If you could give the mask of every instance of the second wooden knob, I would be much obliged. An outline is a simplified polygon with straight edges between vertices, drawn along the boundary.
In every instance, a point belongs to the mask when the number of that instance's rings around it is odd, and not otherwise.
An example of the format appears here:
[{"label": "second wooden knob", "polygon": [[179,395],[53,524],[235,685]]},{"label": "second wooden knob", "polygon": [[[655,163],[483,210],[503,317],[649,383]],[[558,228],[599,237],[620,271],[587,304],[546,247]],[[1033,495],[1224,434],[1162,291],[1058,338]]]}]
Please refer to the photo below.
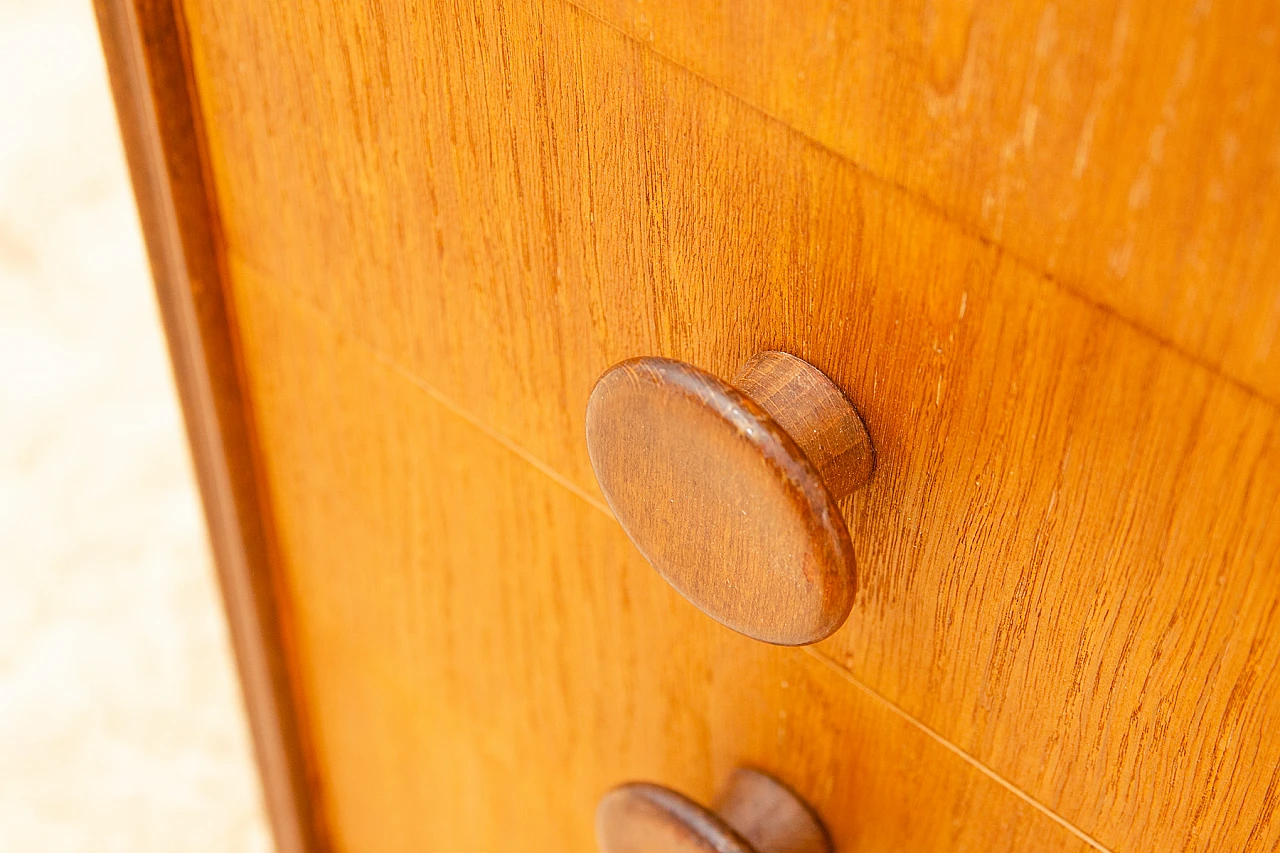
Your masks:
[{"label": "second wooden knob", "polygon": [[597,839],[602,853],[833,853],[833,845],[820,819],[799,796],[768,774],[749,768],[738,768],[711,810],[664,786],[641,782],[626,783],[605,794],[598,806],[596,816]]}]

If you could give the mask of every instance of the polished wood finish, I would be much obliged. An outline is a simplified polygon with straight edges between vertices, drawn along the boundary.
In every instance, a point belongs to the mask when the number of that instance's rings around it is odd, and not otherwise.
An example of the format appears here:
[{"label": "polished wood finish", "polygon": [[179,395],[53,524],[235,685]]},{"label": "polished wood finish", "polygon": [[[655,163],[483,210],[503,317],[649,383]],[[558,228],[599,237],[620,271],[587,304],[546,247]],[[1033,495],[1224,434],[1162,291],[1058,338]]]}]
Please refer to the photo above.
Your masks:
[{"label": "polished wood finish", "polygon": [[421,384],[270,280],[250,273],[234,278],[251,394],[263,444],[277,450],[266,459],[265,483],[279,531],[281,569],[299,637],[295,671],[313,728],[317,776],[336,849],[384,853],[435,850],[481,853],[509,849],[516,831],[522,851],[595,853],[594,812],[603,793],[628,779],[654,779],[707,804],[737,766],[758,767],[783,780],[822,815],[838,851],[934,850],[949,853],[1083,853],[1096,848],[1059,819],[806,650],[765,645],[726,630],[693,609],[650,569],[606,511],[561,486],[499,436],[487,435]]},{"label": "polished wood finish", "polygon": [[270,517],[258,493],[254,440],[238,367],[236,336],[225,295],[218,229],[204,171],[203,129],[197,104],[192,104],[184,22],[168,0],[95,0],[94,4],[116,109],[186,428],[246,708],[267,812],[278,853],[319,853],[327,848],[305,776],[303,719],[290,689],[281,631],[288,608],[278,606],[271,570]]},{"label": "polished wood finish", "polygon": [[662,358],[635,358],[608,369],[596,384],[587,405],[585,435],[594,470],[607,501],[624,529],[657,571],[690,601],[721,623],[754,638],[782,645],[804,645],[829,637],[847,618],[857,586],[854,550],[837,502],[870,477],[872,453],[869,438],[855,409],[827,377],[800,359],[783,353],[761,353],[746,363],[734,382],[761,395],[761,402],[694,366]]},{"label": "polished wood finish", "polygon": [[831,842],[819,819],[805,803],[782,784],[766,774],[750,768],[739,768],[732,774],[713,811],[668,788],[651,783],[627,783],[604,794],[596,813],[596,827],[601,853],[797,853],[833,853]]},{"label": "polished wood finish", "polygon": [[[850,394],[876,442],[877,474],[845,514],[859,557],[861,587],[848,623],[819,648],[825,660],[1113,851],[1267,850],[1280,840],[1280,682],[1269,663],[1280,655],[1280,416],[1272,400],[1192,347],[1093,298],[1108,280],[1064,282],[930,201],[657,54],[648,46],[561,2],[273,7],[233,0],[188,0],[196,74],[234,281],[254,277],[315,308],[350,337],[588,501],[602,503],[581,439],[591,384],[610,364],[649,353],[682,360],[724,377],[758,350],[787,350],[814,364]],[[1150,203],[1133,214],[1143,233],[1181,235]],[[1257,251],[1271,251],[1266,211],[1254,211]],[[1140,45],[1154,12],[1127,29],[1124,45]],[[1104,256],[1085,241],[1068,253],[1083,264]],[[1017,222],[1072,209],[1043,203]],[[864,110],[834,116],[861,132]],[[904,141],[873,133],[886,152]],[[786,18],[775,24],[780,45],[789,38]]]},{"label": "polished wood finish", "polygon": [[1276,283],[1280,278],[1280,121],[1280,7],[1267,0],[1215,3],[1198,0],[1097,0],[1067,4],[1041,0],[1002,4],[969,0],[905,0],[891,4],[821,0],[798,5],[781,0],[735,4],[717,1],[573,0],[580,7],[907,193],[1072,292],[1190,354],[1194,360],[1280,403],[1280,322]]}]

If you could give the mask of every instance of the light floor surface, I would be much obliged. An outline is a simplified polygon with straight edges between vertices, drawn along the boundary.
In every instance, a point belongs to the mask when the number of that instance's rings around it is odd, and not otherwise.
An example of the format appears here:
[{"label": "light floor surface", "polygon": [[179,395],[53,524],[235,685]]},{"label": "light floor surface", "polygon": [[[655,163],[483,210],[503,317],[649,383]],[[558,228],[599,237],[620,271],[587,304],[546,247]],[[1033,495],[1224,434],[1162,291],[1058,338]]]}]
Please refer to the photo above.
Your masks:
[{"label": "light floor surface", "polygon": [[89,0],[0,0],[0,850],[10,853],[207,851],[265,853],[271,847],[224,623],[91,9]]}]

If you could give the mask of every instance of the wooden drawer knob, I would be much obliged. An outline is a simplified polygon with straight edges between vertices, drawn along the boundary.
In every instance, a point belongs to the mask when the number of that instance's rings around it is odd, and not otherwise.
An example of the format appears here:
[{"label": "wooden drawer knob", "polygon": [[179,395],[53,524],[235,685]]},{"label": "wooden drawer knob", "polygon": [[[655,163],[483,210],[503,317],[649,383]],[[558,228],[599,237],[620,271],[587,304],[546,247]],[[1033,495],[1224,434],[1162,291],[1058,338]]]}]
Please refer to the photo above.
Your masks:
[{"label": "wooden drawer knob", "polygon": [[868,480],[874,467],[874,452],[859,414],[829,378],[807,362],[783,352],[763,352],[749,359],[730,384],[686,363],[652,356],[625,361],[607,370],[596,383],[587,406],[586,429],[588,452],[603,493],[624,529],[652,566],[686,598],[722,624],[756,639],[784,646],[818,642],[835,631],[847,618],[857,586],[853,547],[837,503]]},{"label": "wooden drawer knob", "polygon": [[738,768],[713,810],[706,809],[684,796],[663,786],[647,783],[628,783],[612,790],[603,797],[596,812],[597,837],[601,853],[832,853],[833,848],[825,828],[807,804],[782,784],[759,771]]}]

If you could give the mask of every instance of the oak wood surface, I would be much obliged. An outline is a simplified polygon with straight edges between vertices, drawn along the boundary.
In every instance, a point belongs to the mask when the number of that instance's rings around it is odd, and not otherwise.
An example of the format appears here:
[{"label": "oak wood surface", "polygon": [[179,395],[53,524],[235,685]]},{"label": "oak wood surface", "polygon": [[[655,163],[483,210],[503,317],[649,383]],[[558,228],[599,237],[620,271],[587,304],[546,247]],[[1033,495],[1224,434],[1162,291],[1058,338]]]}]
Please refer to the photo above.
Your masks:
[{"label": "oak wood surface", "polygon": [[676,3],[647,0],[572,0],[579,6],[939,210],[1067,288],[1097,302],[1273,400],[1280,401],[1280,78],[1280,7],[1268,0],[1092,0],[1067,4],[1044,0],[908,0],[894,3],[775,0],[738,4],[709,0]]},{"label": "oak wood surface", "polygon": [[[615,517],[657,572],[690,601],[717,621],[755,639],[782,645],[806,645],[827,638],[846,620],[857,588],[854,552],[836,497],[824,481],[851,487],[871,456],[866,433],[853,407],[815,368],[792,356],[775,353],[748,361],[745,384],[758,388],[774,407],[775,416],[737,388],[686,363],[660,358],[632,359],[613,366],[595,383],[586,408],[585,440],[597,480]],[[828,392],[786,393],[792,379],[804,376]],[[780,419],[796,429],[794,435],[783,429]]]},{"label": "oak wood surface", "polygon": [[94,6],[150,266],[199,488],[275,847],[278,853],[319,853],[326,849],[320,818],[310,796],[304,757],[305,725],[291,691],[280,622],[288,615],[276,599],[271,567],[270,522],[258,492],[254,440],[238,367],[236,336],[227,307],[217,218],[209,192],[201,115],[191,100],[191,77],[183,19],[168,0],[95,0]]},{"label": "oak wood surface", "polygon": [[272,283],[247,274],[234,279],[251,395],[266,456],[266,481],[278,528],[282,570],[299,634],[296,674],[314,726],[318,779],[336,850],[369,851],[508,850],[514,832],[527,851],[595,851],[593,811],[605,791],[628,779],[657,779],[705,804],[738,766],[762,767],[795,790],[823,817],[838,849],[865,851],[1086,851],[1090,842],[809,653],[764,645],[724,630],[688,606],[641,560],[611,517],[439,402],[427,388]]},{"label": "oak wood surface", "polygon": [[[311,305],[472,421],[590,500],[599,500],[582,445],[582,415],[593,378],[621,358],[658,353],[725,375],[758,349],[794,351],[830,375],[862,411],[878,451],[878,475],[847,511],[864,582],[850,622],[821,648],[832,662],[1114,850],[1269,850],[1280,838],[1280,688],[1276,673],[1280,595],[1280,421],[1272,403],[1035,269],[937,210],[566,4],[404,4],[303,8],[189,1],[196,74],[235,281],[257,277]],[[1253,245],[1273,247],[1264,228]]]}]

